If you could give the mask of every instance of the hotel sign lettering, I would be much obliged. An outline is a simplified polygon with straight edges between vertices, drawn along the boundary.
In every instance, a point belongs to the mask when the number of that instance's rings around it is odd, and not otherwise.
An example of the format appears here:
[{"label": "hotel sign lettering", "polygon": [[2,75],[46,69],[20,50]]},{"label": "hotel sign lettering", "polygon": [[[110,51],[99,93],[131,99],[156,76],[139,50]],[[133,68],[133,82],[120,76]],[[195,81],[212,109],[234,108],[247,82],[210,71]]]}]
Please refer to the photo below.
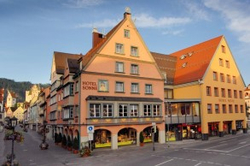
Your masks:
[{"label": "hotel sign lettering", "polygon": [[97,90],[97,83],[95,82],[83,81],[82,84],[82,89],[85,90]]},{"label": "hotel sign lettering", "polygon": [[232,99],[219,99],[219,102],[229,102],[234,103],[234,100]]}]

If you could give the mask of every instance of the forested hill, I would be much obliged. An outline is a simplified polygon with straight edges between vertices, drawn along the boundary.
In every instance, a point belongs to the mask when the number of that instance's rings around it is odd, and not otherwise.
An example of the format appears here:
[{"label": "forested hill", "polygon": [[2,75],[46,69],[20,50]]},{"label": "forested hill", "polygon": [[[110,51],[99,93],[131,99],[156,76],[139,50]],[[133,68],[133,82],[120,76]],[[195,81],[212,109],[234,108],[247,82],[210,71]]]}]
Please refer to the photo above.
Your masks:
[{"label": "forested hill", "polygon": [[[23,82],[16,82],[13,80],[8,79],[4,78],[0,78],[0,88],[4,88],[5,90],[5,100],[7,96],[7,90],[8,90],[15,93],[17,97],[17,102],[24,102],[25,100],[25,91],[30,90],[30,88],[31,88],[33,84],[32,83],[27,81]],[[47,87],[50,85],[48,84],[38,84],[41,88],[43,87]]]}]

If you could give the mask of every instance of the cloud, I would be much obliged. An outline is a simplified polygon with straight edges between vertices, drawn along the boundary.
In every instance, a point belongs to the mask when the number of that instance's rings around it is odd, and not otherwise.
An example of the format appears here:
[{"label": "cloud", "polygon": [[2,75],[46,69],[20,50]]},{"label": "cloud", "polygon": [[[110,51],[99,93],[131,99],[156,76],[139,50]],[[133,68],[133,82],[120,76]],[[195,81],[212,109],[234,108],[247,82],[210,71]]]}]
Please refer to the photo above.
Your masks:
[{"label": "cloud", "polygon": [[[155,18],[146,14],[141,14],[133,16],[136,26],[140,28],[168,28],[174,26],[183,25],[188,23],[191,22],[191,19],[186,17],[182,18],[174,17],[167,17]],[[121,20],[117,19],[105,19],[105,20],[97,22],[89,23],[83,23],[76,26],[76,28],[89,28],[93,27],[102,28],[113,27]]]},{"label": "cloud", "polygon": [[135,16],[136,20],[136,23],[137,27],[146,28],[164,28],[172,26],[183,25],[191,22],[191,19],[187,17],[167,17],[155,18],[151,16],[147,15],[149,14],[142,13],[142,14]]},{"label": "cloud", "polygon": [[192,17],[194,17],[198,19],[208,21],[210,20],[208,12],[204,9],[204,5],[200,4],[201,3],[196,3],[192,1],[183,1],[183,2],[185,6],[189,12],[190,14],[191,12]]},{"label": "cloud", "polygon": [[91,6],[95,6],[99,5],[103,3],[103,0],[67,0],[67,2],[65,3],[63,3],[63,5],[68,7],[71,8],[85,8]]},{"label": "cloud", "polygon": [[176,30],[174,31],[166,31],[162,32],[162,35],[174,35],[174,36],[182,34],[184,31],[185,30]]},{"label": "cloud", "polygon": [[238,35],[238,40],[242,42],[249,43],[250,43],[250,16],[249,14],[250,8],[249,4],[242,3],[246,1],[243,1],[229,0],[225,2],[224,0],[205,0],[203,1],[205,6],[220,13],[225,20],[226,25],[228,29],[234,32]]}]

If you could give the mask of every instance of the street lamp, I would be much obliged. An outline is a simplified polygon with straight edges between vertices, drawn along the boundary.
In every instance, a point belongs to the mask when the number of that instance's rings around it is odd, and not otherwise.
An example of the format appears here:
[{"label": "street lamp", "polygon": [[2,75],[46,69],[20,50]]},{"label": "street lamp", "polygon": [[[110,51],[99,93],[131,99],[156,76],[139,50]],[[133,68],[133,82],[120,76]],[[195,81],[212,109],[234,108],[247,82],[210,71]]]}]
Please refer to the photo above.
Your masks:
[{"label": "street lamp", "polygon": [[10,127],[11,127],[13,131],[12,138],[12,145],[11,160],[11,165],[13,165],[13,161],[15,158],[14,150],[14,146],[15,136],[16,138],[15,133],[15,128],[17,125],[17,120],[18,120],[15,116],[11,118],[10,119]]}]

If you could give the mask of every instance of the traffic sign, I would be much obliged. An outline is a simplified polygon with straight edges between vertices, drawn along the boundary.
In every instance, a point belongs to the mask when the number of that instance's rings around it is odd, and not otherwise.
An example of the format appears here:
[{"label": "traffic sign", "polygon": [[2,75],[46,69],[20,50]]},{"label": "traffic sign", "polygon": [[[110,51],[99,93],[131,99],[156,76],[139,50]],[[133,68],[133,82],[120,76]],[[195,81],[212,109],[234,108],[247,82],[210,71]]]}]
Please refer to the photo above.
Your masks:
[{"label": "traffic sign", "polygon": [[94,126],[93,125],[89,125],[88,127],[87,125],[87,133],[94,133]]},{"label": "traffic sign", "polygon": [[89,133],[88,136],[89,141],[92,141],[93,139],[93,133]]}]

